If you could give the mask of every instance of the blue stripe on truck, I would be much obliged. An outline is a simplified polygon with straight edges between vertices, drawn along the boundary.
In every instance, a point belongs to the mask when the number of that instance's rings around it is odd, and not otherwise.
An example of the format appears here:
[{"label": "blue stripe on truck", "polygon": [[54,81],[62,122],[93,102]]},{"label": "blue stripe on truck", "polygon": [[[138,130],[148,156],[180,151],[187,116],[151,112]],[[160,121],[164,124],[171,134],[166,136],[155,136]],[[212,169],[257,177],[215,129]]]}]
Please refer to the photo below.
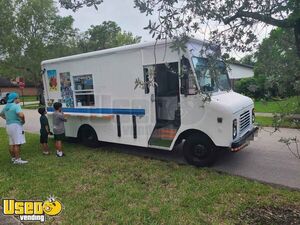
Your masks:
[{"label": "blue stripe on truck", "polygon": [[[134,115],[145,115],[145,109],[132,109],[114,108],[63,108],[63,112],[70,113],[82,113],[101,114],[117,114]],[[52,107],[48,107],[47,110],[49,112],[54,112],[54,108]]]}]

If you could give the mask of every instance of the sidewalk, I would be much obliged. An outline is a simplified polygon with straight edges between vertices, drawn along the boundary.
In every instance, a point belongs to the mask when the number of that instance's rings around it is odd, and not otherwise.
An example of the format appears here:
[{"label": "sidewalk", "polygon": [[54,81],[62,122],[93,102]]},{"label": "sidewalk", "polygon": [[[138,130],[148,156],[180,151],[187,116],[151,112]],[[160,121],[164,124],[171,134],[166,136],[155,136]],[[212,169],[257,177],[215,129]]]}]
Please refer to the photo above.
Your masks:
[{"label": "sidewalk", "polygon": [[[266,117],[272,117],[275,115],[272,113],[267,113],[255,112],[255,116]],[[300,119],[300,114],[295,114],[287,116],[288,118],[299,119]]]}]

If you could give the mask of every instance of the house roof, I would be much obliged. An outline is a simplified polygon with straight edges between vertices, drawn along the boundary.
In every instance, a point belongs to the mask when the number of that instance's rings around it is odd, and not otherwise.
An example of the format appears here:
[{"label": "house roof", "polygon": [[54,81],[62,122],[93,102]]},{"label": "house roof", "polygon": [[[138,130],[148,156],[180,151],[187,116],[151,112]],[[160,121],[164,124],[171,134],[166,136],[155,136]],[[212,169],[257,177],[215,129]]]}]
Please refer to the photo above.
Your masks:
[{"label": "house roof", "polygon": [[14,87],[18,86],[12,83],[11,82],[10,80],[6,78],[0,77],[0,87]]},{"label": "house roof", "polygon": [[[10,81],[10,79],[6,78],[0,76],[0,87],[4,88],[5,87],[18,87],[18,84],[15,84]],[[26,87],[35,87],[35,84],[34,83],[29,81],[30,82],[24,82],[26,83]]]},{"label": "house roof", "polygon": [[243,67],[251,69],[254,69],[254,66],[249,65],[236,62],[230,62],[230,64],[232,64]]}]

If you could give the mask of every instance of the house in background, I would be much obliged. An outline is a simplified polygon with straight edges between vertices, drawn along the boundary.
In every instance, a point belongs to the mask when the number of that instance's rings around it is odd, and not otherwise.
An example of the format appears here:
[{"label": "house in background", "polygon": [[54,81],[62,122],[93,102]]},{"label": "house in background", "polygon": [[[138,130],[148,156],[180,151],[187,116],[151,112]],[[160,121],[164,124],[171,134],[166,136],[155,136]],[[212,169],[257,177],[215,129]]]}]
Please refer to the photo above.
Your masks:
[{"label": "house in background", "polygon": [[234,89],[235,83],[237,81],[244,78],[249,78],[254,76],[254,68],[253,66],[237,63],[229,63],[229,66],[228,73],[231,83],[232,89]]},{"label": "house in background", "polygon": [[[3,77],[0,77],[0,93],[7,92],[16,92],[20,94],[18,95],[22,95],[22,91],[19,87],[18,84],[16,84],[10,81],[11,80]],[[26,96],[37,96],[38,94],[38,90],[33,83],[26,83],[26,85],[24,89],[23,90],[23,95]]]}]

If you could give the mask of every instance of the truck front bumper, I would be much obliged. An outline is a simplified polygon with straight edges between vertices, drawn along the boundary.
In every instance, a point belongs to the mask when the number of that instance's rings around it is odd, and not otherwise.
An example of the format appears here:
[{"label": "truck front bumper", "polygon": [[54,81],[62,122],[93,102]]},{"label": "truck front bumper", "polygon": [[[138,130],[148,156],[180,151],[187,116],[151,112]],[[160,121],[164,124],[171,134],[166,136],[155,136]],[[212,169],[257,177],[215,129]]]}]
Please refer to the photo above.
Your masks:
[{"label": "truck front bumper", "polygon": [[232,143],[231,147],[231,151],[234,152],[240,151],[242,149],[248,145],[249,145],[249,142],[254,139],[254,136],[257,136],[258,130],[259,129],[258,127],[254,127],[253,129],[249,131],[243,136],[237,140]]}]

